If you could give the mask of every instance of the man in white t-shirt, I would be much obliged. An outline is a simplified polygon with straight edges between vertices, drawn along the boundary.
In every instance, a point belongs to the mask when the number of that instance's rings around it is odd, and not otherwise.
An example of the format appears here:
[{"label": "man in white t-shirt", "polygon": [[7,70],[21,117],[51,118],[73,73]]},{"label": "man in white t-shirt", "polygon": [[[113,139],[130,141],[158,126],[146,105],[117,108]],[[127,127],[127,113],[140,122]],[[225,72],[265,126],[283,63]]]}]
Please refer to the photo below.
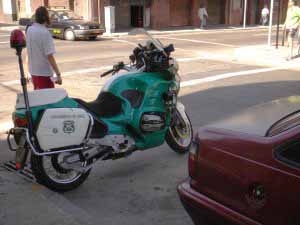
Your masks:
[{"label": "man in white t-shirt", "polygon": [[267,25],[268,21],[269,14],[269,10],[266,4],[262,10],[261,15],[261,21],[263,26]]},{"label": "man in white t-shirt", "polygon": [[59,70],[54,57],[55,49],[54,42],[52,36],[48,30],[46,26],[50,24],[49,14],[45,7],[39,7],[35,13],[35,22],[27,29],[26,36],[27,48],[28,62],[29,72],[31,75],[33,84],[35,89],[54,88],[54,84],[51,78],[53,77],[53,69],[57,77],[56,83],[61,85],[62,81],[61,74]]},{"label": "man in white t-shirt", "polygon": [[200,28],[202,29],[207,25],[207,21],[208,15],[207,11],[203,3],[200,6],[200,7],[198,11],[198,15],[200,19],[200,25],[201,23]]}]

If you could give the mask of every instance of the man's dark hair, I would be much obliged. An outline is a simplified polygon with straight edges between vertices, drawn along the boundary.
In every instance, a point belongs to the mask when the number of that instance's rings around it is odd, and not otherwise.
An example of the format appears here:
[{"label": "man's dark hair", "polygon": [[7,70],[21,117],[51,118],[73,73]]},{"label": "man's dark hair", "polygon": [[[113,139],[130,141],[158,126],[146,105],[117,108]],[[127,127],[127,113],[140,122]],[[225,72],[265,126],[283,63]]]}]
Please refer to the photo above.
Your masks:
[{"label": "man's dark hair", "polygon": [[42,6],[38,8],[37,8],[35,12],[35,21],[40,24],[42,24],[46,23],[48,25],[50,24],[50,20],[48,11],[46,7]]}]

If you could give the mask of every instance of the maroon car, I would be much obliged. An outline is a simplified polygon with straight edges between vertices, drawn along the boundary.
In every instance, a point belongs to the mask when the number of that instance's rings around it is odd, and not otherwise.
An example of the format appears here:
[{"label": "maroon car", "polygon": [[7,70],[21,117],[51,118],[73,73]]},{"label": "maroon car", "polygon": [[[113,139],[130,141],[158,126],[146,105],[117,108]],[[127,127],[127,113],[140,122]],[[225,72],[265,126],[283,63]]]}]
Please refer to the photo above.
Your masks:
[{"label": "maroon car", "polygon": [[182,203],[196,225],[217,224],[239,224],[244,225],[248,224],[289,225],[300,225],[300,96],[295,96],[252,107],[237,115],[201,129],[197,133],[189,154],[189,174],[190,178],[178,186],[178,190]]}]

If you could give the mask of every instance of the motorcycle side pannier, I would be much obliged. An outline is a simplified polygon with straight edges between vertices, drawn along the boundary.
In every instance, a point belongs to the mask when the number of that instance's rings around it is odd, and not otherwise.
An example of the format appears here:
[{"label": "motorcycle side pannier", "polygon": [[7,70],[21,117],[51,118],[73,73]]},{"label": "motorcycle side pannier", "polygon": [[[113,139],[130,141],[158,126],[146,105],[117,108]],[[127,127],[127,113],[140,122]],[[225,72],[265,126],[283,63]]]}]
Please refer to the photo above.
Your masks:
[{"label": "motorcycle side pannier", "polygon": [[88,132],[91,125],[91,120],[89,115],[84,109],[76,108],[54,108],[50,109],[46,109],[43,113],[41,117],[37,127],[36,134],[39,144],[42,150],[47,151],[54,149],[65,147],[76,146],[81,145],[86,137]]}]

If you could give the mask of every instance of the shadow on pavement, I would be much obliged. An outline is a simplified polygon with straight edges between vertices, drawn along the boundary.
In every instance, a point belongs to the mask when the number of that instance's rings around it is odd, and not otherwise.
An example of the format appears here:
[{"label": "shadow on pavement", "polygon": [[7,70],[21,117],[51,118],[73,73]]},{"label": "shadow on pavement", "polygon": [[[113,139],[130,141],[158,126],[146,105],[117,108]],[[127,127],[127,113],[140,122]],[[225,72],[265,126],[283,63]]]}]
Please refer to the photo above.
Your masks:
[{"label": "shadow on pavement", "polygon": [[215,121],[222,119],[249,107],[277,99],[295,95],[300,95],[300,81],[282,81],[278,82],[272,82],[249,84],[236,86],[218,87],[182,96],[180,99],[184,104],[191,118],[193,124],[195,128],[201,126],[206,125]]}]

